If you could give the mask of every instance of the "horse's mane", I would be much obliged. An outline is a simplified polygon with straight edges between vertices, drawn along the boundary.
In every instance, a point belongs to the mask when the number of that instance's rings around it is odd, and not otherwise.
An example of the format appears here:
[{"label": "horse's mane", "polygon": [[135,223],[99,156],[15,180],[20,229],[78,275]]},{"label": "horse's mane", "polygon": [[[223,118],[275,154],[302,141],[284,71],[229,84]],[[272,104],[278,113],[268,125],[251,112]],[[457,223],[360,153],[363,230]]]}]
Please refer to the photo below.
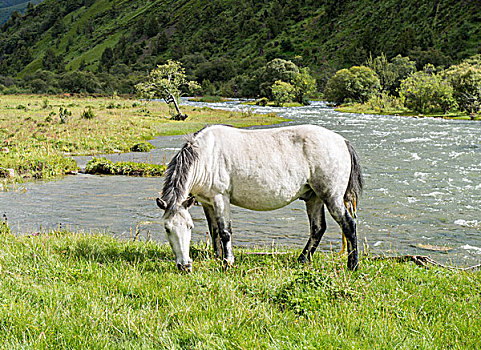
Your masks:
[{"label": "horse's mane", "polygon": [[189,171],[194,163],[198,158],[198,151],[195,142],[195,137],[207,127],[205,127],[192,135],[187,136],[187,141],[182,148],[173,158],[169,163],[167,167],[161,198],[166,202],[168,211],[172,209],[178,204],[179,200],[185,197],[187,182],[189,175]]}]

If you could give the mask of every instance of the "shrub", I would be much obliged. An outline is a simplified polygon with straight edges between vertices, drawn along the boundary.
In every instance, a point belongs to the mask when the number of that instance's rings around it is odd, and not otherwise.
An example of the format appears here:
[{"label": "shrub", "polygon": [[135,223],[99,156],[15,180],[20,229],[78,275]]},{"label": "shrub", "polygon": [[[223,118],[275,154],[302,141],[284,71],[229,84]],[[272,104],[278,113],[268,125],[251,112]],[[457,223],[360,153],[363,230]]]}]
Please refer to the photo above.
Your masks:
[{"label": "shrub", "polygon": [[257,105],[262,106],[264,106],[262,107],[267,106],[267,105],[269,101],[266,97],[263,97],[261,98],[255,102],[256,104]]},{"label": "shrub", "polygon": [[277,81],[291,82],[298,73],[299,75],[299,68],[292,62],[277,58],[267,63],[267,65],[263,69],[260,75],[260,87],[261,95],[272,99],[272,93],[271,88],[273,84]]},{"label": "shrub", "polygon": [[402,100],[400,98],[391,95],[386,92],[379,93],[381,94],[371,96],[371,97],[366,103],[367,107],[377,112],[396,111],[403,109],[404,107]]},{"label": "shrub", "polygon": [[450,110],[456,108],[456,102],[453,96],[453,89],[451,85],[438,74],[428,72],[432,70],[432,66],[426,66],[424,71],[419,71],[402,81],[400,88],[400,96],[406,107],[416,112],[424,113],[437,112],[441,112],[445,113]]},{"label": "shrub", "polygon": [[147,152],[154,148],[150,143],[146,142],[142,142],[132,146],[130,149],[131,152]]},{"label": "shrub", "polygon": [[327,83],[324,93],[327,100],[340,104],[341,103],[354,101],[359,102],[365,102],[373,95],[379,92],[380,88],[380,80],[373,70],[364,66],[353,66],[352,68],[339,70]]},{"label": "shrub", "polygon": [[106,158],[94,158],[88,162],[84,171],[89,174],[121,175],[136,176],[162,176],[165,171],[166,167],[165,165],[151,164],[144,163],[126,162],[122,162],[114,163]]},{"label": "shrub", "polygon": [[365,64],[374,71],[379,77],[382,90],[387,92],[393,95],[397,95],[397,91],[402,80],[406,79],[408,76],[416,71],[416,63],[408,58],[410,57],[403,57],[398,55],[389,62],[384,54],[373,59],[370,57]]},{"label": "shrub", "polygon": [[316,89],[316,80],[311,76],[308,68],[301,68],[298,75],[297,73],[292,80],[292,84],[294,88],[294,100],[299,103],[307,105],[308,103],[308,95],[313,93]]},{"label": "shrub", "polygon": [[88,119],[92,119],[96,117],[95,116],[94,112],[93,112],[91,107],[87,107],[89,108],[83,112],[82,113],[82,118]]},{"label": "shrub", "polygon": [[476,113],[480,111],[481,107],[481,55],[478,55],[461,63],[461,64],[450,67],[448,70],[444,71],[443,75],[449,82],[453,88],[453,95],[460,109],[469,113]]},{"label": "shrub", "polygon": [[93,158],[93,159],[89,161],[86,165],[85,172],[89,174],[114,174],[114,170],[115,166],[114,163],[106,158]]},{"label": "shrub", "polygon": [[278,80],[273,84],[271,88],[272,92],[272,96],[277,106],[281,106],[285,103],[290,102],[294,99],[295,95],[294,94],[294,88],[291,84]]}]

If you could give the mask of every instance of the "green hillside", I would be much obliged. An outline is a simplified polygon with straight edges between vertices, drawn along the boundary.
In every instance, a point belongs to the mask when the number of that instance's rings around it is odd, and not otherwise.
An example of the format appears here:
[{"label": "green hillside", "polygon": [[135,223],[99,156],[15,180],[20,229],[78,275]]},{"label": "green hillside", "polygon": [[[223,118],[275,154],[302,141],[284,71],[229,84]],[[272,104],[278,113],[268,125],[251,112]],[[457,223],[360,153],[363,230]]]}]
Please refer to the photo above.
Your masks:
[{"label": "green hillside", "polygon": [[33,4],[32,5],[40,3],[43,0],[33,0],[29,1],[19,0],[5,0],[0,2],[0,25],[7,21],[10,17],[15,11],[23,13],[27,8],[29,3]]},{"label": "green hillside", "polygon": [[481,51],[481,2],[474,0],[456,1],[452,0],[386,1],[365,0],[323,1],[181,0],[153,0],[148,2],[139,0],[70,0],[60,1],[46,0],[37,6],[26,11],[25,15],[9,18],[0,31],[0,84],[33,86],[33,90],[67,90],[84,86],[96,91],[131,91],[132,85],[157,64],[171,58],[182,61],[190,76],[206,86],[211,83],[231,93],[252,94],[254,90],[250,85],[257,69],[276,57],[291,60],[300,66],[308,66],[322,87],[326,79],[337,69],[362,63],[371,55],[376,56],[384,52],[388,58],[401,54],[415,60],[420,68],[426,63],[447,66]]}]

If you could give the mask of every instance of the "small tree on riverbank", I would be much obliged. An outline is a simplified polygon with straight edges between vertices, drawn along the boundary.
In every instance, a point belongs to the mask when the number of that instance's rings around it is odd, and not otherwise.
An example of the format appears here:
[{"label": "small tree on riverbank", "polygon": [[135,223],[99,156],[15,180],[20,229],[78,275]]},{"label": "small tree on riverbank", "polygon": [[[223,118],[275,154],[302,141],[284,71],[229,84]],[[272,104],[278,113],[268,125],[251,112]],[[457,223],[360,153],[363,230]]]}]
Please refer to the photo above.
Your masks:
[{"label": "small tree on riverbank", "polygon": [[366,102],[372,96],[377,94],[381,89],[380,81],[376,73],[371,69],[365,66],[354,66],[348,69],[344,69],[337,71],[335,75],[327,82],[324,93],[326,99],[337,104],[348,102]]},{"label": "small tree on riverbank", "polygon": [[416,72],[406,79],[402,81],[399,91],[401,99],[404,101],[404,105],[415,112],[426,113],[430,113],[441,112],[446,113],[451,110],[456,108],[457,104],[453,96],[453,88],[440,74],[436,74],[433,65],[426,65],[423,71]]},{"label": "small tree on riverbank", "polygon": [[196,82],[187,80],[184,67],[183,69],[180,62],[168,60],[166,64],[157,66],[156,68],[151,71],[146,82],[137,84],[136,89],[140,95],[142,97],[150,99],[158,98],[162,99],[169,105],[173,104],[177,114],[172,119],[179,120],[185,120],[188,116],[182,114],[179,107],[178,101],[184,89],[193,92],[201,87]]}]

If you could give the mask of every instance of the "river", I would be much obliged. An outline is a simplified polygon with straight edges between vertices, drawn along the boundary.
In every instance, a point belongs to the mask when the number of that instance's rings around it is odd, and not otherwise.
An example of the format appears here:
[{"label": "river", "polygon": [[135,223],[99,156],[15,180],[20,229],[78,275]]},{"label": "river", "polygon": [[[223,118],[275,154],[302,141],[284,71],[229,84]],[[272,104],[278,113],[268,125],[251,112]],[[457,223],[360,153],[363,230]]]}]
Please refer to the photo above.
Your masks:
[{"label": "river", "polygon": [[[309,106],[293,108],[247,107],[236,101],[212,104],[189,102],[184,99],[184,104],[234,110],[250,108],[255,112],[267,113],[274,112],[293,121],[286,124],[317,124],[337,132],[351,141],[360,156],[366,183],[358,214],[359,246],[373,254],[417,254],[428,255],[441,262],[461,266],[481,263],[481,122],[337,113],[320,101]],[[0,215],[5,214],[13,231],[21,233],[36,233],[59,227],[88,232],[105,232],[122,238],[133,237],[137,231],[141,240],[150,239],[166,242],[161,225],[161,212],[153,201],[162,186],[162,179],[101,176],[80,174],[57,181],[29,183],[21,186],[15,191],[0,193]],[[283,245],[301,247],[307,242],[308,224],[303,202],[297,201],[286,207],[272,212],[255,212],[234,207],[232,211],[234,245],[278,246]],[[157,148],[146,154],[136,153],[108,156],[114,160],[127,160],[163,163],[179,150],[184,141],[183,137],[162,137],[151,141]],[[321,251],[338,250],[340,245],[340,230],[333,220],[329,218],[327,231],[320,245]],[[201,207],[194,207],[191,211],[194,221],[193,241],[205,241],[207,228]],[[89,157],[76,157],[81,167]]]}]

